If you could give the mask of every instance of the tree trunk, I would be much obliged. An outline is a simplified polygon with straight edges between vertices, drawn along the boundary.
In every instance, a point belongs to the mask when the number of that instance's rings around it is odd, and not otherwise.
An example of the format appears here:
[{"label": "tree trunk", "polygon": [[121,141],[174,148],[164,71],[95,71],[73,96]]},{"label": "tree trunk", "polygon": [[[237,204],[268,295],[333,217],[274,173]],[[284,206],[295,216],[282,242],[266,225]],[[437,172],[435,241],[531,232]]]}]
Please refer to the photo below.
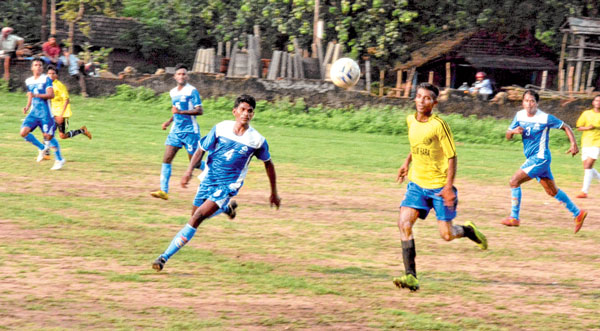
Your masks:
[{"label": "tree trunk", "polygon": [[68,27],[69,27],[68,36],[69,49],[69,53],[73,53],[74,47],[74,42],[75,24],[83,18],[85,6],[84,8],[84,2],[80,0],[79,7],[79,8],[77,16],[75,20],[69,22]]},{"label": "tree trunk", "polygon": [[47,13],[47,0],[42,0],[41,5],[41,40],[47,40]]},{"label": "tree trunk", "polygon": [[50,15],[50,35],[56,35],[56,0],[51,0]]}]

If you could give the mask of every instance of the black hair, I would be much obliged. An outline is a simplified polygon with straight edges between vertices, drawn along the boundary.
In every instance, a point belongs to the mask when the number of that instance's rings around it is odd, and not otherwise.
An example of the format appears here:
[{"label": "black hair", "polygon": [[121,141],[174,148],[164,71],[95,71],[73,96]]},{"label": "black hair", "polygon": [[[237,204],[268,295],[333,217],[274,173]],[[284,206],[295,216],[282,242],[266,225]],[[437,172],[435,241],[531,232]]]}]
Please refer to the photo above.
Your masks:
[{"label": "black hair", "polygon": [[189,71],[188,67],[184,64],[180,63],[175,66],[175,71],[177,71],[181,69],[186,69],[184,70]]},{"label": "black hair", "polygon": [[56,35],[55,34],[51,34],[48,39],[53,38],[57,39],[56,38]]},{"label": "black hair", "polygon": [[54,65],[51,64],[47,66],[46,71],[46,72],[50,70],[52,70],[56,72],[58,75],[58,71]]},{"label": "black hair", "polygon": [[599,94],[595,96],[594,97],[592,100],[593,102],[596,98],[600,97],[600,94]]},{"label": "black hair", "polygon": [[42,59],[39,57],[34,57],[32,60],[32,65],[34,61],[35,62],[41,62],[42,64],[44,63]]},{"label": "black hair", "polygon": [[417,85],[417,90],[420,88],[422,88],[430,91],[434,93],[434,99],[438,99],[437,98],[439,95],[439,89],[434,85],[427,82],[424,82]]},{"label": "black hair", "polygon": [[528,94],[532,95],[535,99],[537,104],[539,101],[539,95],[535,90],[531,89],[526,89],[524,93],[523,94],[523,98]]},{"label": "black hair", "polygon": [[234,108],[237,108],[240,104],[244,102],[248,104],[254,109],[256,105],[256,101],[254,97],[246,94],[241,94],[243,95],[238,96],[235,101]]}]

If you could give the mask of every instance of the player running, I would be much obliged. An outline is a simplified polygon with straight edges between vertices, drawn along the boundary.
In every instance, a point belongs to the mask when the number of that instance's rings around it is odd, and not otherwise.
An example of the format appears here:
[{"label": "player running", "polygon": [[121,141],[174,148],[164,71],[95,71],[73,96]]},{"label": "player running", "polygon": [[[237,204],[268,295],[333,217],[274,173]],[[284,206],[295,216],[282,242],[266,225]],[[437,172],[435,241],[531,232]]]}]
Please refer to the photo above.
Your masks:
[{"label": "player running", "polygon": [[575,197],[580,198],[587,198],[592,179],[596,178],[596,179],[600,180],[600,173],[593,167],[600,154],[600,95],[598,95],[593,98],[592,104],[593,108],[585,111],[581,114],[576,123],[577,130],[582,131],[581,143],[582,147],[582,158],[584,170],[584,179],[583,181],[582,192]]},{"label": "player running", "polygon": [[58,78],[58,72],[54,66],[50,65],[47,69],[47,76],[51,79],[54,92],[54,97],[51,101],[52,113],[58,129],[60,138],[65,139],[71,138],[82,133],[90,139],[92,139],[92,134],[87,130],[86,126],[83,126],[79,129],[66,132],[69,126],[69,119],[72,114],[69,93],[66,87]]},{"label": "player running", "polygon": [[574,215],[575,229],[575,234],[580,230],[587,215],[587,211],[579,209],[562,190],[557,187],[550,168],[551,154],[548,146],[550,129],[560,129],[564,130],[571,144],[566,153],[576,155],[579,151],[572,129],[565,123],[553,115],[542,112],[538,107],[539,95],[533,90],[527,89],[523,95],[523,109],[517,112],[506,133],[506,139],[510,140],[516,134],[522,134],[524,153],[526,160],[510,180],[512,204],[511,215],[500,222],[507,226],[520,226],[519,216],[521,199],[522,195],[520,186],[533,178],[537,179],[548,195],[552,196],[564,205]]},{"label": "player running", "polygon": [[224,121],[216,124],[208,134],[202,138],[199,148],[195,153],[181,181],[181,186],[186,187],[192,175],[194,165],[199,164],[205,152],[208,152],[207,163],[204,172],[204,178],[199,187],[193,203],[191,218],[184,228],[179,231],[165,251],[153,262],[152,267],[157,271],[161,271],[170,257],[192,239],[198,226],[206,219],[217,215],[222,212],[230,216],[234,215],[236,206],[232,206],[230,199],[238,193],[243,184],[251,158],[255,156],[264,163],[271,189],[270,205],[279,208],[281,200],[277,193],[276,174],[266,139],[249,124],[254,116],[255,100],[251,95],[241,95],[236,98],[233,110],[235,121]]},{"label": "player running", "polygon": [[[56,170],[61,169],[65,162],[62,156],[58,142],[54,137],[56,126],[55,122],[50,111],[50,107],[49,100],[55,97],[51,79],[47,76],[43,74],[43,63],[38,57],[32,61],[31,68],[33,75],[26,80],[28,103],[23,109],[24,115],[31,109],[31,111],[25,119],[21,127],[20,134],[25,140],[31,143],[39,149],[38,153],[37,162],[42,162],[45,158],[45,152],[51,147],[55,150],[56,160],[51,170]],[[44,137],[44,144],[40,143],[31,132],[38,127],[41,129]]]},{"label": "player running", "polygon": [[[397,287],[406,288],[415,291],[419,289],[419,282],[417,277],[415,260],[416,254],[415,243],[412,230],[417,218],[425,219],[432,208],[434,209],[438,220],[438,229],[443,240],[450,241],[456,238],[466,237],[472,240],[483,250],[487,249],[487,239],[472,222],[468,221],[462,226],[453,224],[452,220],[456,217],[457,191],[453,185],[457,167],[457,157],[453,137],[447,123],[432,112],[439,94],[438,88],[428,83],[422,83],[417,86],[415,102],[417,112],[407,116],[408,134],[411,150],[404,163],[399,170],[397,179],[401,184],[407,176],[409,180],[404,199],[401,204],[398,225],[400,231],[405,275],[392,280]],[[410,162],[414,163],[409,171]]]},{"label": "player running", "polygon": [[172,101],[172,105],[171,110],[173,114],[171,118],[162,124],[162,129],[166,130],[169,125],[174,122],[165,143],[166,147],[161,170],[160,183],[160,190],[149,193],[154,197],[168,200],[169,184],[172,166],[172,162],[176,154],[181,147],[185,146],[188,153],[188,158],[191,159],[192,155],[196,152],[200,136],[200,130],[196,120],[196,115],[203,115],[202,102],[198,90],[188,83],[187,66],[180,64],[176,66],[174,77],[178,85],[171,90],[170,94]]}]

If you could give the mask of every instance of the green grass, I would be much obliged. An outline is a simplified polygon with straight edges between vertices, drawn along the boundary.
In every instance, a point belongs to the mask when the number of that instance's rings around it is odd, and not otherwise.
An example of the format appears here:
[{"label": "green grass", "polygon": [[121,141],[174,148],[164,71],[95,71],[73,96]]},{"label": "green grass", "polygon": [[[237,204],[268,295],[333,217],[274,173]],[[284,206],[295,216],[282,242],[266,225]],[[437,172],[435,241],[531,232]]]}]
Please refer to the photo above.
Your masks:
[{"label": "green grass", "polygon": [[[259,104],[253,125],[268,139],[284,203],[279,211],[268,209],[268,183],[262,164],[254,160],[239,196],[240,210],[235,222],[219,216],[202,224],[193,240],[169,261],[164,271],[156,274],[149,265],[188,219],[195,188],[181,189],[177,183],[188,162],[184,154],[175,157],[169,202],[150,198],[148,193],[157,187],[166,134],[159,126],[171,115],[166,96],[155,97],[143,89],[104,99],[73,97],[72,129],[86,124],[95,136],[90,142],[84,136],[60,142],[67,162],[64,170],[50,172],[51,162],[35,163],[36,150],[18,136],[25,94],[0,93],[0,328],[53,329],[113,328],[122,329],[317,329],[321,328],[443,330],[545,329],[548,324],[560,329],[593,329],[599,325],[596,308],[600,305],[598,253],[594,245],[600,241],[600,234],[592,218],[577,236],[572,235],[570,216],[534,183],[524,185],[526,223],[519,229],[503,229],[496,223],[509,209],[507,181],[524,160],[520,143],[492,142],[509,122],[447,116],[458,142],[459,223],[472,218],[490,240],[490,250],[482,253],[469,240],[441,241],[433,215],[415,226],[421,291],[413,293],[396,289],[390,281],[402,271],[401,246],[395,220],[404,189],[393,181],[408,151],[404,119],[409,109],[308,109],[300,103]],[[571,194],[579,188],[581,161],[564,155],[560,140],[553,149],[553,171],[559,185]],[[205,115],[198,117],[204,135],[216,122],[231,118],[232,99],[204,99]],[[480,139],[477,133],[488,129],[491,133]]]}]

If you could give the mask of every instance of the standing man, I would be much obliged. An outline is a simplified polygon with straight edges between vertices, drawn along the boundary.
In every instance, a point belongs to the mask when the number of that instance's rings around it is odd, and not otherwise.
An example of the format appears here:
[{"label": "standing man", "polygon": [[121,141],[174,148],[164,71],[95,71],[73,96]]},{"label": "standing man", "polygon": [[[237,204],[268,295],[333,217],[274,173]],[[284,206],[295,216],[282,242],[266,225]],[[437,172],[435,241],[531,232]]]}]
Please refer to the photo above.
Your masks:
[{"label": "standing man", "polygon": [[0,59],[4,58],[3,59],[4,65],[4,74],[3,79],[9,82],[10,76],[10,68],[11,60],[17,56],[17,51],[23,48],[24,39],[11,33],[14,31],[11,27],[5,27],[1,29],[0,40]]},{"label": "standing man", "polygon": [[487,249],[487,239],[472,222],[468,221],[462,226],[453,224],[452,220],[456,217],[457,191],[453,185],[457,167],[457,157],[453,137],[447,123],[432,112],[439,94],[438,88],[428,83],[422,83],[417,86],[415,102],[417,112],[407,116],[408,134],[411,150],[404,163],[399,170],[397,179],[401,184],[408,175],[409,181],[404,199],[401,204],[398,225],[400,231],[405,274],[398,278],[394,278],[393,282],[397,287],[406,288],[415,291],[419,289],[419,282],[417,278],[415,259],[416,255],[415,243],[412,230],[417,218],[425,219],[432,207],[435,211],[440,235],[445,241],[450,241],[456,238],[466,237],[472,240],[483,250]]},{"label": "standing man", "polygon": [[[55,122],[50,111],[50,106],[49,102],[54,96],[52,81],[49,77],[43,74],[43,64],[41,60],[36,58],[32,62],[31,68],[33,76],[26,80],[28,102],[23,111],[26,115],[31,107],[31,111],[26,117],[21,127],[20,134],[25,140],[31,143],[38,148],[39,152],[37,162],[43,161],[45,152],[51,147],[55,149],[56,160],[54,165],[50,170],[56,170],[61,169],[65,162],[61,154],[58,142],[54,137],[56,126]],[[41,127],[45,143],[40,143],[31,132],[37,127]]]},{"label": "standing man", "polygon": [[56,69],[54,66],[50,65],[47,70],[47,75],[52,81],[54,93],[54,97],[51,101],[52,113],[58,129],[60,138],[65,139],[71,138],[82,133],[91,140],[92,136],[85,126],[83,126],[79,129],[66,132],[69,126],[69,119],[72,114],[69,94],[66,87],[58,78],[58,74]]},{"label": "standing man", "polygon": [[174,77],[178,85],[170,91],[172,102],[171,110],[173,114],[171,118],[162,124],[162,129],[165,130],[173,122],[170,132],[165,142],[166,148],[164,153],[160,179],[160,190],[151,192],[152,197],[168,200],[169,184],[172,166],[172,161],[180,148],[184,146],[188,153],[189,160],[196,151],[200,137],[200,130],[196,119],[196,115],[202,115],[203,111],[201,99],[198,90],[188,83],[187,67],[181,64],[176,66]]},{"label": "standing man", "polygon": [[78,80],[81,90],[81,94],[84,98],[88,97],[85,78],[85,74],[84,63],[75,55],[70,53],[67,47],[63,47],[62,52],[62,56],[59,57],[59,60],[67,66],[69,74],[72,78]]},{"label": "standing man", "polygon": [[521,134],[526,160],[510,180],[512,202],[511,215],[500,222],[507,226],[520,226],[519,216],[521,199],[521,185],[533,178],[537,179],[548,195],[553,197],[563,204],[574,215],[575,229],[575,234],[580,230],[587,215],[587,211],[579,209],[562,190],[557,187],[550,168],[551,154],[548,146],[550,129],[560,129],[564,130],[571,144],[567,152],[573,156],[579,152],[573,132],[567,124],[550,114],[545,113],[538,109],[539,95],[533,90],[527,89],[523,95],[523,109],[517,112],[506,133],[506,139],[510,140],[516,134]]},{"label": "standing man", "polygon": [[186,187],[190,180],[194,168],[202,159],[204,153],[208,152],[206,168],[203,173],[204,178],[198,189],[193,204],[191,218],[184,228],[179,231],[165,251],[153,262],[152,267],[157,271],[161,271],[169,258],[188,242],[192,239],[199,225],[206,219],[217,215],[222,212],[230,216],[236,209],[229,204],[231,197],[235,196],[241,188],[248,170],[248,166],[253,156],[264,162],[266,173],[269,179],[271,190],[270,205],[279,208],[281,200],[277,193],[276,174],[266,139],[249,124],[254,116],[255,99],[248,95],[241,95],[236,98],[233,110],[235,121],[224,121],[217,124],[212,129],[201,141],[200,147],[195,153],[181,181],[181,186]]},{"label": "standing man", "polygon": [[593,108],[585,111],[581,114],[576,123],[577,130],[582,131],[581,143],[582,149],[582,158],[584,170],[584,177],[582,191],[576,198],[586,198],[593,178],[600,180],[600,174],[597,170],[593,168],[595,162],[598,158],[600,154],[600,95],[598,95],[593,98],[592,104]]}]

